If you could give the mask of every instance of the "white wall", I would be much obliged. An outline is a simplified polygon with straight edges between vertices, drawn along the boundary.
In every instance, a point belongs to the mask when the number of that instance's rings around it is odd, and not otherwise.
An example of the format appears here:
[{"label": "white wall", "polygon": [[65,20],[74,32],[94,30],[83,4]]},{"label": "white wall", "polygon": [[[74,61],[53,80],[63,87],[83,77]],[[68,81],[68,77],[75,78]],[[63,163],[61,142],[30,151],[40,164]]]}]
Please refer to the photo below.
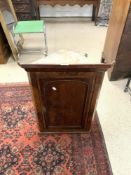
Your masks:
[{"label": "white wall", "polygon": [[54,7],[49,6],[51,5],[41,5],[40,8],[40,13],[41,17],[69,17],[67,16],[71,17],[69,16],[76,17],[91,17],[92,15],[92,5],[85,5],[82,7],[81,7],[78,5],[71,6],[67,5],[63,6],[57,5]]}]

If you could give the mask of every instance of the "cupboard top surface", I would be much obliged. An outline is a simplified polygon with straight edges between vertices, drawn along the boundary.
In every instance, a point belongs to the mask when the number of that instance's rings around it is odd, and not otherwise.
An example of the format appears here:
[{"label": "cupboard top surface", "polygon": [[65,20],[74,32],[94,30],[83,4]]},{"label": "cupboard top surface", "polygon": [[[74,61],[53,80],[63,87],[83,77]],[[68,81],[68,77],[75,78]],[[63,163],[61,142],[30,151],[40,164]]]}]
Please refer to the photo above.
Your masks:
[{"label": "cupboard top surface", "polygon": [[88,59],[88,55],[81,54],[70,50],[60,50],[56,52],[51,54],[50,55],[46,57],[42,57],[42,58],[36,61],[32,62],[32,64],[58,64],[63,65],[78,64],[90,64],[88,63],[93,62],[92,60]]},{"label": "cupboard top surface", "polygon": [[28,55],[28,57],[26,60],[23,56],[23,54],[19,60],[19,65],[25,68],[25,67],[36,68],[42,68],[47,67],[45,68],[58,67],[67,67],[69,68],[70,66],[77,67],[92,67],[92,69],[95,65],[95,69],[97,65],[97,67],[109,67],[112,65],[110,64],[104,64],[99,62],[101,61],[93,61],[93,59],[88,58],[88,55],[81,54],[70,50],[60,50],[54,53],[53,53],[46,57],[45,56],[40,54]]}]

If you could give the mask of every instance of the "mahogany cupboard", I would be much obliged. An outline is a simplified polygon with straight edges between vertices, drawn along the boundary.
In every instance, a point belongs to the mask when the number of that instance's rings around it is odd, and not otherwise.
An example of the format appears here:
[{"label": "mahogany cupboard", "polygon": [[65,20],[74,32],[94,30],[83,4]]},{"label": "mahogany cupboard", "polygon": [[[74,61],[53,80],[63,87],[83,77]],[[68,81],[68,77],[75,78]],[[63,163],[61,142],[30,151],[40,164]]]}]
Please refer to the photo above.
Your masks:
[{"label": "mahogany cupboard", "polygon": [[95,113],[95,110],[97,101],[101,87],[105,71],[112,65],[108,64],[104,64],[74,65],[53,65],[31,64],[20,64],[20,66],[24,68],[28,73],[29,78],[32,88],[32,92],[34,97],[34,101],[36,108],[39,123],[40,131],[43,132],[85,132],[89,131],[91,126],[91,122]]},{"label": "mahogany cupboard", "polygon": [[113,4],[112,13],[110,18],[109,25],[105,42],[105,44],[103,52],[103,59],[105,59],[105,61],[110,62],[114,61],[115,63],[113,67],[108,70],[109,79],[112,80],[117,80],[121,78],[130,77],[131,75],[131,1],[129,0],[113,0]]}]

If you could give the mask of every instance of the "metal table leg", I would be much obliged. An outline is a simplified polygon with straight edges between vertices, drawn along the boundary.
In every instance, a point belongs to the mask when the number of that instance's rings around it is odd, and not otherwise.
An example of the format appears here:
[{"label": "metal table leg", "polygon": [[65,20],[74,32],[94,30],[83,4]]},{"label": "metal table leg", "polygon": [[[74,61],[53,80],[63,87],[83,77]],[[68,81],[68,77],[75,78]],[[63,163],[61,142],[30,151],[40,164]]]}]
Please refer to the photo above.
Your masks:
[{"label": "metal table leg", "polygon": [[131,80],[131,78],[129,78],[125,87],[124,92],[126,92],[131,91],[130,87],[129,87]]}]

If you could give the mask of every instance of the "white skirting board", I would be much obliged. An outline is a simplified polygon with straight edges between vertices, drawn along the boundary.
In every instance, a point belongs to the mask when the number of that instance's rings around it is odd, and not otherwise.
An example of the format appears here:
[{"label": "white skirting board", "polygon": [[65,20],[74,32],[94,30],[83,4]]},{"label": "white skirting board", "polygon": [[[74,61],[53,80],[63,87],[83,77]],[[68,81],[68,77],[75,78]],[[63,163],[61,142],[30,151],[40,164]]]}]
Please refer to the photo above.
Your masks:
[{"label": "white skirting board", "polygon": [[82,7],[81,7],[78,5],[71,6],[67,4],[68,5],[63,6],[59,5],[56,5],[53,7],[49,5],[41,5],[40,8],[40,16],[43,17],[91,17],[92,15],[92,7],[94,6],[90,5],[85,5]]}]

